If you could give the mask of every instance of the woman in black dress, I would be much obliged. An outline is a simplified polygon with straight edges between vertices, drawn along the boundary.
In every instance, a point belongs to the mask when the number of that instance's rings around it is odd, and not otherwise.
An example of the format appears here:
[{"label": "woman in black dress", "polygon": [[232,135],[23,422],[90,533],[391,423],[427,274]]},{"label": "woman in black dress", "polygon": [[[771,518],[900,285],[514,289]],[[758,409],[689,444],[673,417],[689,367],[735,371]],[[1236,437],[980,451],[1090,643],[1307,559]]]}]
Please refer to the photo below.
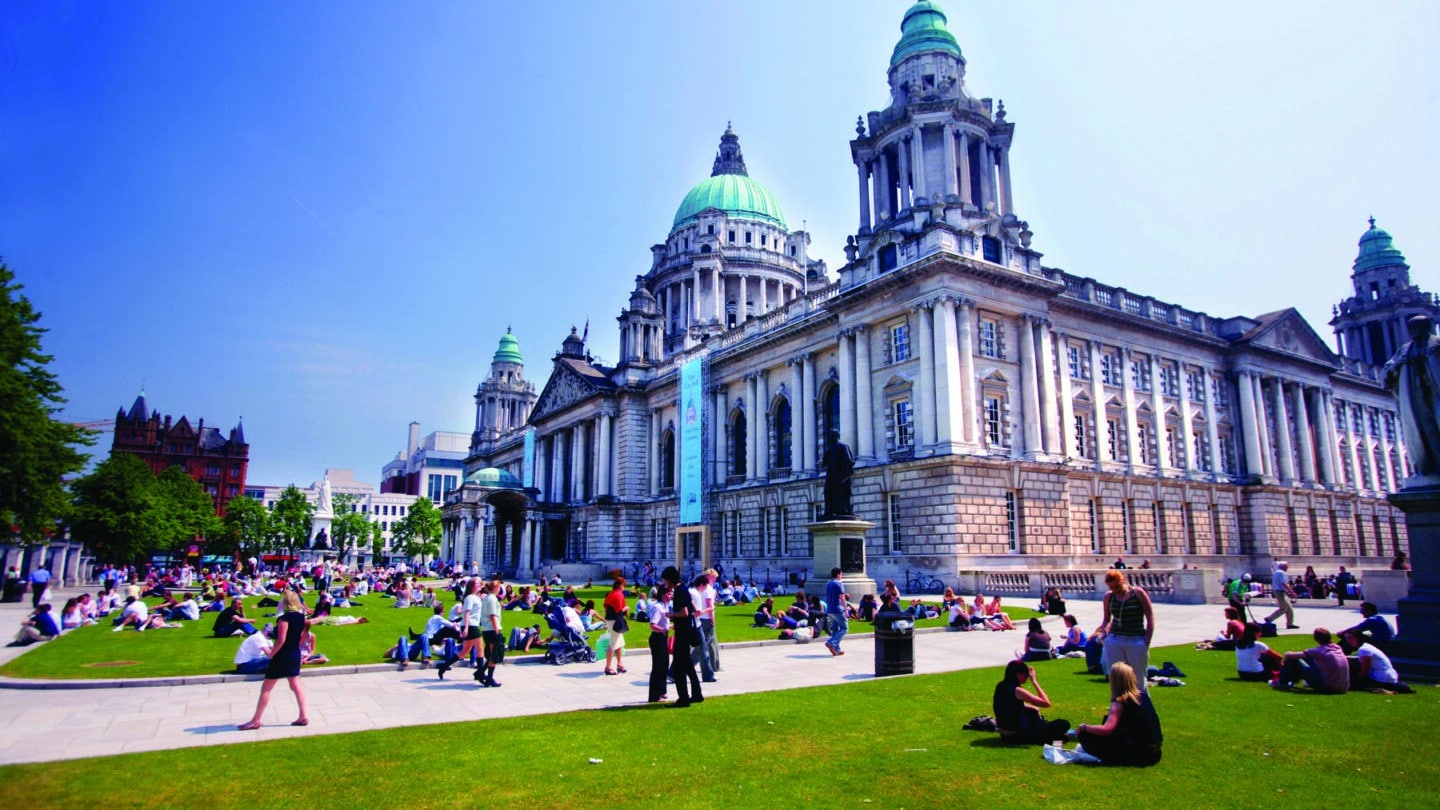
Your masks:
[{"label": "woman in black dress", "polygon": [[302,634],[306,626],[305,607],[297,591],[287,589],[282,600],[283,613],[278,620],[275,646],[272,653],[254,715],[251,720],[239,726],[241,730],[258,729],[261,725],[261,718],[268,704],[271,692],[280,679],[286,679],[297,701],[300,716],[291,724],[297,726],[308,725],[305,696],[299,681],[301,662],[300,643]]}]

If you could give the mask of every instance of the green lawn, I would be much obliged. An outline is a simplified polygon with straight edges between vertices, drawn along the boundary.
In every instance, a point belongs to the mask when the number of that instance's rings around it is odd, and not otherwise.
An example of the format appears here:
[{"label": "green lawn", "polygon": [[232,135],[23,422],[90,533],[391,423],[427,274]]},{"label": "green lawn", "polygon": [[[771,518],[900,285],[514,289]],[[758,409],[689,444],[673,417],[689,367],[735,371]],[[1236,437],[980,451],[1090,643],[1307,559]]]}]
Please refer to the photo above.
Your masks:
[{"label": "green lawn", "polygon": [[[0,668],[0,675],[24,678],[77,679],[132,678],[212,674],[233,671],[233,660],[240,638],[214,638],[210,632],[216,613],[202,613],[199,622],[187,622],[182,629],[160,629],[139,633],[132,630],[116,633],[105,619],[101,624],[72,631],[53,641],[44,642]],[[394,609],[393,601],[372,594],[362,598],[363,607],[335,611],[336,615],[359,615],[370,619],[367,624],[314,628],[319,650],[331,660],[329,666],[381,663],[384,653],[409,629],[421,630],[431,612],[423,608]],[[778,631],[752,627],[753,604],[717,609],[717,637],[724,642],[778,638]],[[504,614],[505,628],[538,623],[548,636],[544,618],[537,615],[514,611]],[[626,638],[630,649],[645,649],[649,632],[647,624],[633,620]],[[255,608],[258,598],[246,598],[246,614],[258,618],[274,612],[274,608]],[[608,588],[578,590],[581,600],[594,599],[599,606]],[[777,608],[790,605],[794,597],[777,598]],[[941,619],[922,621],[921,626],[943,624]],[[858,622],[851,629],[861,633],[869,626]],[[592,647],[603,633],[590,633]],[[451,603],[445,592],[447,613]]]},{"label": "green lawn", "polygon": [[[1144,805],[1187,807],[1284,806],[1333,802],[1354,807],[1428,807],[1440,774],[1434,731],[1440,724],[1440,689],[1424,685],[1413,695],[1281,693],[1233,678],[1233,654],[1178,647],[1156,650],[1154,660],[1174,660],[1187,674],[1188,687],[1153,690],[1165,730],[1164,762],[1143,770],[1047,765],[1036,748],[1001,748],[993,735],[960,729],[971,716],[989,712],[989,697],[999,673],[993,669],[859,682],[853,684],[710,699],[683,712],[648,706],[192,749],[0,768],[0,807],[162,806],[251,807],[288,800],[319,807],[449,807],[482,802],[488,806],[699,807],[887,806],[1066,807]],[[1109,695],[1101,679],[1083,674],[1080,661],[1061,659],[1036,667],[1057,708],[1048,714],[1077,722],[1099,722]],[[1300,646],[1305,638],[1277,638],[1281,648]]]}]

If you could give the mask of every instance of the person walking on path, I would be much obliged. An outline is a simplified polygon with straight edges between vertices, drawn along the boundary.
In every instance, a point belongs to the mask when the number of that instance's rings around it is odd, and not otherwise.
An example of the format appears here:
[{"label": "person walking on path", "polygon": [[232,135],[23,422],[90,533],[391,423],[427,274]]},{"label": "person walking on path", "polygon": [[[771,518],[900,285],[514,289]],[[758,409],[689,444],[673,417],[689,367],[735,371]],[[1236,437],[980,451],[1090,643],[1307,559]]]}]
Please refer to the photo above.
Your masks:
[{"label": "person walking on path", "polygon": [[623,660],[625,644],[625,632],[628,628],[627,614],[628,608],[624,587],[627,581],[622,577],[618,577],[613,581],[612,589],[604,599],[605,616],[608,644],[606,651],[604,674],[611,675],[627,672]]},{"label": "person walking on path", "polygon": [[[461,605],[462,617],[460,631],[462,645],[456,657],[448,657],[437,666],[438,677],[442,680],[447,671],[458,661],[476,652],[483,642],[483,635],[481,619],[482,600],[480,595],[481,585],[479,578],[471,578],[467,584],[466,593]],[[481,664],[477,661],[476,671],[479,672]]]},{"label": "person walking on path", "polygon": [[269,702],[271,693],[280,679],[286,679],[296,699],[300,716],[290,725],[299,726],[308,726],[308,719],[305,695],[299,681],[301,663],[300,644],[301,636],[306,627],[305,607],[297,591],[289,589],[285,592],[282,602],[283,613],[277,622],[277,636],[254,715],[249,721],[239,726],[240,731],[258,729],[261,725],[261,719]]},{"label": "person walking on path", "polygon": [[[1148,669],[1148,654],[1155,627],[1154,611],[1148,593],[1142,588],[1129,586],[1125,574],[1119,570],[1110,570],[1103,579],[1110,590],[1103,599],[1103,617],[1100,629],[1103,634],[1103,654],[1104,666],[1111,667],[1120,662],[1126,663],[1137,673],[1146,673]],[[1145,691],[1143,675],[1141,690]]]},{"label": "person walking on path", "polygon": [[671,592],[668,584],[662,583],[648,608],[648,618],[651,630],[649,643],[652,659],[652,667],[650,675],[648,702],[657,703],[666,700],[667,673],[670,665],[670,658],[668,649],[670,625],[669,617]]},{"label": "person walking on path", "polygon": [[1265,618],[1265,622],[1271,622],[1283,614],[1286,618],[1286,629],[1299,629],[1299,625],[1295,624],[1293,605],[1291,601],[1296,595],[1288,580],[1288,562],[1281,561],[1276,563],[1272,576],[1272,591],[1277,603],[1277,608]]},{"label": "person walking on path", "polygon": [[849,628],[848,621],[848,596],[843,587],[841,567],[834,567],[831,572],[831,579],[826,583],[825,600],[830,635],[825,645],[834,657],[844,654],[841,643]]},{"label": "person walking on path", "polygon": [[32,595],[32,608],[37,609],[43,600],[51,579],[51,572],[42,565],[37,567],[31,572],[29,579]]},{"label": "person walking on path", "polygon": [[502,685],[494,679],[495,668],[503,660],[505,645],[501,617],[501,608],[496,592],[500,585],[495,580],[484,584],[481,591],[478,625],[482,628],[484,660],[478,663],[474,676],[481,686],[498,688]]},{"label": "person walking on path", "polygon": [[673,706],[683,708],[695,703],[703,702],[704,698],[701,689],[701,684],[690,652],[696,641],[696,612],[690,589],[680,585],[680,574],[674,566],[667,566],[661,577],[675,589],[670,614],[674,633],[673,666],[678,698]]},{"label": "person walking on path", "polygon": [[707,683],[716,682],[715,672],[719,670],[719,648],[715,634],[714,615],[717,598],[714,584],[718,576],[714,568],[707,568],[697,580],[697,586],[692,593],[696,606],[699,659],[702,681]]}]

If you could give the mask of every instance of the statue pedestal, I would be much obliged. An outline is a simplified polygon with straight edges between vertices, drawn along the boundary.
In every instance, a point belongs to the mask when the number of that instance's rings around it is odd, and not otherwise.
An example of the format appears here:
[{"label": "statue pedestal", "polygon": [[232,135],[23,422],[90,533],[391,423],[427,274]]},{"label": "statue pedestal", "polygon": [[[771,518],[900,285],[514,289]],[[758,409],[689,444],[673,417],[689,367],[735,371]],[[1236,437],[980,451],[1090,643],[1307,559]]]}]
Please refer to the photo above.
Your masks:
[{"label": "statue pedestal", "polygon": [[876,583],[866,572],[865,534],[877,524],[854,518],[842,518],[823,521],[806,525],[812,540],[814,570],[808,579],[807,590],[822,594],[826,583],[830,580],[832,569],[838,567],[842,570],[842,584],[853,603],[866,593],[878,595]]},{"label": "statue pedestal", "polygon": [[1403,489],[1389,496],[1389,501],[1405,513],[1412,571],[1409,595],[1398,602],[1397,638],[1385,648],[1403,679],[1440,680],[1440,552],[1440,495],[1440,485],[1414,485],[1412,478]]}]

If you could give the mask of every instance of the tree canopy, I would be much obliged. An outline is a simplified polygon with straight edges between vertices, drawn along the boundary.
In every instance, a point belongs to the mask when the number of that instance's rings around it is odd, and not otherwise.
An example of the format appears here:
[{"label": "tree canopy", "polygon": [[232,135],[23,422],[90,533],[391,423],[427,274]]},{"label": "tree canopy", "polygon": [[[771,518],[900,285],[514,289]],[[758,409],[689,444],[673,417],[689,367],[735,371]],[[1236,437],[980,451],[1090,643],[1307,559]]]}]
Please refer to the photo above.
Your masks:
[{"label": "tree canopy", "polygon": [[270,514],[271,528],[279,541],[278,545],[287,550],[305,546],[309,542],[315,507],[295,485],[291,484],[285,488],[273,506]]},{"label": "tree canopy", "polygon": [[219,527],[211,497],[179,467],[169,467],[157,477],[139,457],[118,452],[100,463],[92,473],[75,481],[72,487],[74,498],[70,524],[73,537],[87,544],[99,560],[123,563],[140,560],[149,553],[180,551],[189,543],[214,533]]},{"label": "tree canopy", "polygon": [[355,494],[341,493],[333,497],[334,518],[331,525],[330,536],[337,555],[348,558],[351,549],[362,550],[370,547],[371,543],[379,536],[379,525],[371,522],[369,516],[355,508],[360,499]]},{"label": "tree canopy", "polygon": [[441,512],[428,497],[419,497],[414,501],[405,514],[393,527],[392,536],[396,547],[413,560],[421,560],[439,555],[442,530]]},{"label": "tree canopy", "polygon": [[240,558],[265,552],[269,549],[273,534],[270,523],[270,514],[262,503],[245,495],[229,500],[221,529],[207,547],[210,553],[235,556]]},{"label": "tree canopy", "polygon": [[35,311],[7,266],[0,263],[0,348],[0,530],[13,526],[21,542],[44,542],[55,529],[56,521],[64,516],[70,503],[63,478],[82,470],[88,458],[79,448],[94,443],[93,433],[54,418],[65,401],[62,387],[47,367],[53,358],[43,353],[41,339],[46,330],[37,325],[41,314]]}]

